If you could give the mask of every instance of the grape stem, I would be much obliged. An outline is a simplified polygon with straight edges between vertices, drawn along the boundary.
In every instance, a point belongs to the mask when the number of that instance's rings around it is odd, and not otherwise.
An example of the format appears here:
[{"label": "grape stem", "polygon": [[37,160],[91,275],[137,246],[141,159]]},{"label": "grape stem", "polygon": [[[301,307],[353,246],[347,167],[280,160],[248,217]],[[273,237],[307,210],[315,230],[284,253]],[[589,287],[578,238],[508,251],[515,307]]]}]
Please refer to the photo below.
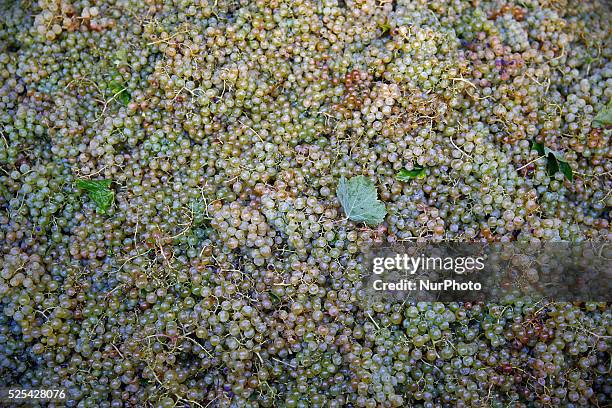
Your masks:
[{"label": "grape stem", "polygon": [[293,369],[297,369],[296,368],[295,366],[291,364],[278,359],[274,357],[272,357],[272,360],[276,361]]},{"label": "grape stem", "polygon": [[252,127],[245,124],[239,119],[238,118],[238,122],[242,125],[245,126],[245,127],[253,132],[259,139],[263,144],[264,141],[257,131],[252,128]]},{"label": "grape stem", "polygon": [[472,156],[467,153],[457,146],[454,142],[452,137],[451,135],[450,140],[451,144],[458,150],[463,154],[469,158],[472,159]]},{"label": "grape stem", "polygon": [[539,156],[539,157],[529,162],[517,169],[516,170],[517,172],[522,170],[532,164],[540,160],[541,159],[547,157],[545,156]]},{"label": "grape stem", "polygon": [[380,330],[380,326],[378,324],[373,318],[369,312],[370,311],[366,312],[366,313],[370,320],[371,320],[378,330]]}]

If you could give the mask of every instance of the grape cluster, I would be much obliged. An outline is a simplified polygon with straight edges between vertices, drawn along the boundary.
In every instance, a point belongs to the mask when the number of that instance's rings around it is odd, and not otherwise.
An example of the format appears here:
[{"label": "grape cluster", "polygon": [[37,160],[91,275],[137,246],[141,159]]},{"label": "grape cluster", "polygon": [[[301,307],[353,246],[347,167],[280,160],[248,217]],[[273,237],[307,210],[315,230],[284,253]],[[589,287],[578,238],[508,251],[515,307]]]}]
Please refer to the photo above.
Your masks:
[{"label": "grape cluster", "polygon": [[[68,407],[553,407],[606,406],[612,398],[611,356],[612,310],[607,303],[536,301],[517,297],[494,303],[378,302],[363,291],[364,253],[375,244],[417,241],[535,242],[542,241],[609,241],[612,179],[610,112],[612,89],[612,44],[609,33],[612,11],[606,0],[452,0],[252,0],[16,0],[0,3],[0,387],[66,388]],[[349,220],[336,195],[339,179],[363,175],[373,182],[388,214],[379,226]],[[411,180],[398,180],[400,171],[416,172]],[[113,199],[108,209],[99,204],[100,194]]]}]

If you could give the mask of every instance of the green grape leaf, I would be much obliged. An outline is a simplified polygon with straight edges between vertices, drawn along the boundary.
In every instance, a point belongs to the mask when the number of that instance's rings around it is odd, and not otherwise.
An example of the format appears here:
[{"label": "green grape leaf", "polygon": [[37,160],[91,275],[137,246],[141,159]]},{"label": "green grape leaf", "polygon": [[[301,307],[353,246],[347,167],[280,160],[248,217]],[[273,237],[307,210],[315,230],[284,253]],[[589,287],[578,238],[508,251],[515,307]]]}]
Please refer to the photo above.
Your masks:
[{"label": "green grape leaf", "polygon": [[111,206],[114,200],[114,193],[110,188],[113,180],[108,180],[77,180],[77,186],[78,188],[87,192],[89,197],[96,205],[99,212],[106,213]]},{"label": "green grape leaf", "polygon": [[128,92],[124,90],[119,96],[119,100],[121,101],[123,105],[127,106],[131,99],[131,96]]},{"label": "green grape leaf", "polygon": [[386,21],[382,23],[377,24],[379,25],[378,26],[382,31],[382,36],[384,36],[391,32],[391,25]]},{"label": "green grape leaf", "polygon": [[544,156],[546,155],[545,146],[541,143],[533,141],[531,143],[531,150],[536,150],[540,156]]},{"label": "green grape leaf", "polygon": [[571,167],[567,162],[559,160],[558,162],[559,166],[559,169],[570,182],[574,181],[573,180],[573,172]]},{"label": "green grape leaf", "polygon": [[407,182],[413,179],[418,178],[423,178],[426,176],[426,172],[424,168],[419,166],[416,166],[413,170],[401,169],[399,173],[396,175],[396,179],[400,181]]},{"label": "green grape leaf", "polygon": [[592,122],[593,127],[599,128],[603,128],[612,126],[612,98],[608,103],[595,117]]},{"label": "green grape leaf", "polygon": [[384,203],[380,202],[377,197],[377,190],[374,183],[364,176],[357,176],[347,180],[344,176],[340,180],[336,192],[338,198],[347,217],[351,220],[358,222],[363,222],[372,226],[382,223],[387,213]]},{"label": "green grape leaf", "polygon": [[558,152],[551,149],[545,146],[544,145],[544,144],[533,141],[531,143],[531,148],[532,150],[536,150],[540,156],[548,156],[552,153],[555,156],[557,160],[564,160],[564,157],[562,152]]},{"label": "green grape leaf", "polygon": [[573,172],[571,167],[565,160],[563,153],[552,150],[540,143],[531,140],[531,149],[537,151],[540,156],[546,156],[546,171],[549,176],[553,176],[555,174],[560,170],[569,181],[573,181]]},{"label": "green grape leaf", "polygon": [[546,148],[546,150],[547,154],[548,154],[552,153],[555,157],[557,161],[562,162],[560,161],[565,161],[564,155],[563,153],[558,151],[554,151],[550,149]]},{"label": "green grape leaf", "polygon": [[131,96],[124,85],[118,81],[114,80],[109,83],[109,89],[111,93],[111,96],[115,96],[116,99],[120,101],[123,105],[127,105],[131,100]]},{"label": "green grape leaf", "polygon": [[559,171],[559,167],[558,162],[555,156],[551,151],[547,156],[547,160],[546,169],[547,173],[549,176],[553,176],[555,174]]},{"label": "green grape leaf", "polygon": [[276,294],[272,291],[269,291],[268,293],[272,299],[273,304],[277,304],[281,302],[281,298]]}]

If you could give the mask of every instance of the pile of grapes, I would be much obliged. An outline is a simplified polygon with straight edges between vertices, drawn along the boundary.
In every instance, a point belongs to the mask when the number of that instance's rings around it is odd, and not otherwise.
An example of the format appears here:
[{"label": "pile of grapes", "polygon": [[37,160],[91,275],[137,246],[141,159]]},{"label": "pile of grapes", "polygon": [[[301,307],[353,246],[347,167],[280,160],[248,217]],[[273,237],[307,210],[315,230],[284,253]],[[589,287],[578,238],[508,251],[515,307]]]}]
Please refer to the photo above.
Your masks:
[{"label": "pile of grapes", "polygon": [[605,407],[612,399],[612,308],[605,302],[562,303],[516,297],[497,303],[371,302],[363,289],[364,251],[379,243],[462,241],[482,242],[605,241],[611,240],[612,5],[602,0],[0,0],[0,387],[66,389],[66,400],[40,406],[109,407]]}]

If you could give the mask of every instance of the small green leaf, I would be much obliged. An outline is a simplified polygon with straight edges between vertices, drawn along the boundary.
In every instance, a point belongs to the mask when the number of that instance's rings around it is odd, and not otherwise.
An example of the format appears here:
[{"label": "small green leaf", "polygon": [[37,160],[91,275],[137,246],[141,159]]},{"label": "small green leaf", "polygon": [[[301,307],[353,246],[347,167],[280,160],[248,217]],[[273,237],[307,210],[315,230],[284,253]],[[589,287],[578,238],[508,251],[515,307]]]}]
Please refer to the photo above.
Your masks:
[{"label": "small green leaf", "polygon": [[337,187],[336,193],[346,215],[350,219],[357,222],[364,222],[369,225],[377,225],[383,222],[387,213],[384,203],[380,202],[377,197],[377,190],[375,184],[364,176],[357,176],[348,180],[344,177],[341,178]]},{"label": "small green leaf", "polygon": [[383,23],[378,24],[379,27],[382,31],[382,36],[383,36],[387,35],[390,31],[391,29],[391,25],[386,21]]},{"label": "small green leaf", "polygon": [[612,126],[612,98],[608,103],[595,117],[592,122],[593,127],[599,128],[603,128]]},{"label": "small green leaf", "polygon": [[109,89],[111,93],[111,96],[113,96],[119,101],[126,106],[130,102],[131,96],[124,85],[116,80],[114,80],[109,83]]},{"label": "small green leaf", "polygon": [[570,182],[574,181],[573,180],[573,172],[571,167],[567,162],[558,160],[559,168],[559,169]]},{"label": "small green leaf", "polygon": [[111,206],[114,200],[114,193],[110,188],[112,184],[112,180],[77,180],[77,186],[78,188],[87,192],[89,197],[96,205],[99,212],[106,213]]},{"label": "small green leaf", "polygon": [[555,174],[559,171],[559,167],[558,162],[555,156],[552,152],[549,152],[547,158],[546,171],[549,176],[553,176]]},{"label": "small green leaf", "polygon": [[272,291],[268,291],[269,294],[272,299],[273,304],[277,304],[281,302],[281,298],[276,294]]},{"label": "small green leaf", "polygon": [[560,161],[565,161],[565,158],[563,152],[555,151],[546,148],[548,154],[552,153],[555,157],[557,161],[562,162]]},{"label": "small green leaf", "polygon": [[120,91],[121,93],[124,88],[120,82],[116,80],[113,80],[109,82],[108,87],[110,91],[113,95],[119,93]]},{"label": "small green leaf", "polygon": [[125,90],[121,92],[118,97],[122,104],[126,106],[128,105],[131,99],[131,98],[130,94],[126,91]]},{"label": "small green leaf", "polygon": [[426,172],[424,168],[422,167],[416,166],[413,170],[401,169],[400,172],[396,175],[396,179],[400,181],[407,182],[413,179],[418,178],[423,178],[426,176]]},{"label": "small green leaf", "polygon": [[553,176],[558,170],[558,164],[556,160],[552,154],[549,154],[546,158],[546,172],[548,176]]},{"label": "small green leaf", "polygon": [[559,158],[559,157],[563,158],[562,154],[551,149],[545,146],[541,143],[535,143],[533,150],[535,150],[542,156],[548,156],[551,152],[555,157]]},{"label": "small green leaf", "polygon": [[565,161],[563,153],[561,152],[554,151],[540,143],[531,140],[531,146],[532,150],[536,150],[540,156],[546,156],[546,171],[549,176],[553,176],[555,174],[560,170],[568,180],[573,181],[573,172],[570,165]]},{"label": "small green leaf", "polygon": [[109,189],[112,184],[112,180],[105,179],[101,180],[77,180],[77,187],[86,191],[93,191],[103,189]]},{"label": "small green leaf", "polygon": [[538,142],[532,141],[531,144],[531,148],[532,150],[536,150],[540,156],[544,156],[546,154],[544,145],[543,144]]}]

